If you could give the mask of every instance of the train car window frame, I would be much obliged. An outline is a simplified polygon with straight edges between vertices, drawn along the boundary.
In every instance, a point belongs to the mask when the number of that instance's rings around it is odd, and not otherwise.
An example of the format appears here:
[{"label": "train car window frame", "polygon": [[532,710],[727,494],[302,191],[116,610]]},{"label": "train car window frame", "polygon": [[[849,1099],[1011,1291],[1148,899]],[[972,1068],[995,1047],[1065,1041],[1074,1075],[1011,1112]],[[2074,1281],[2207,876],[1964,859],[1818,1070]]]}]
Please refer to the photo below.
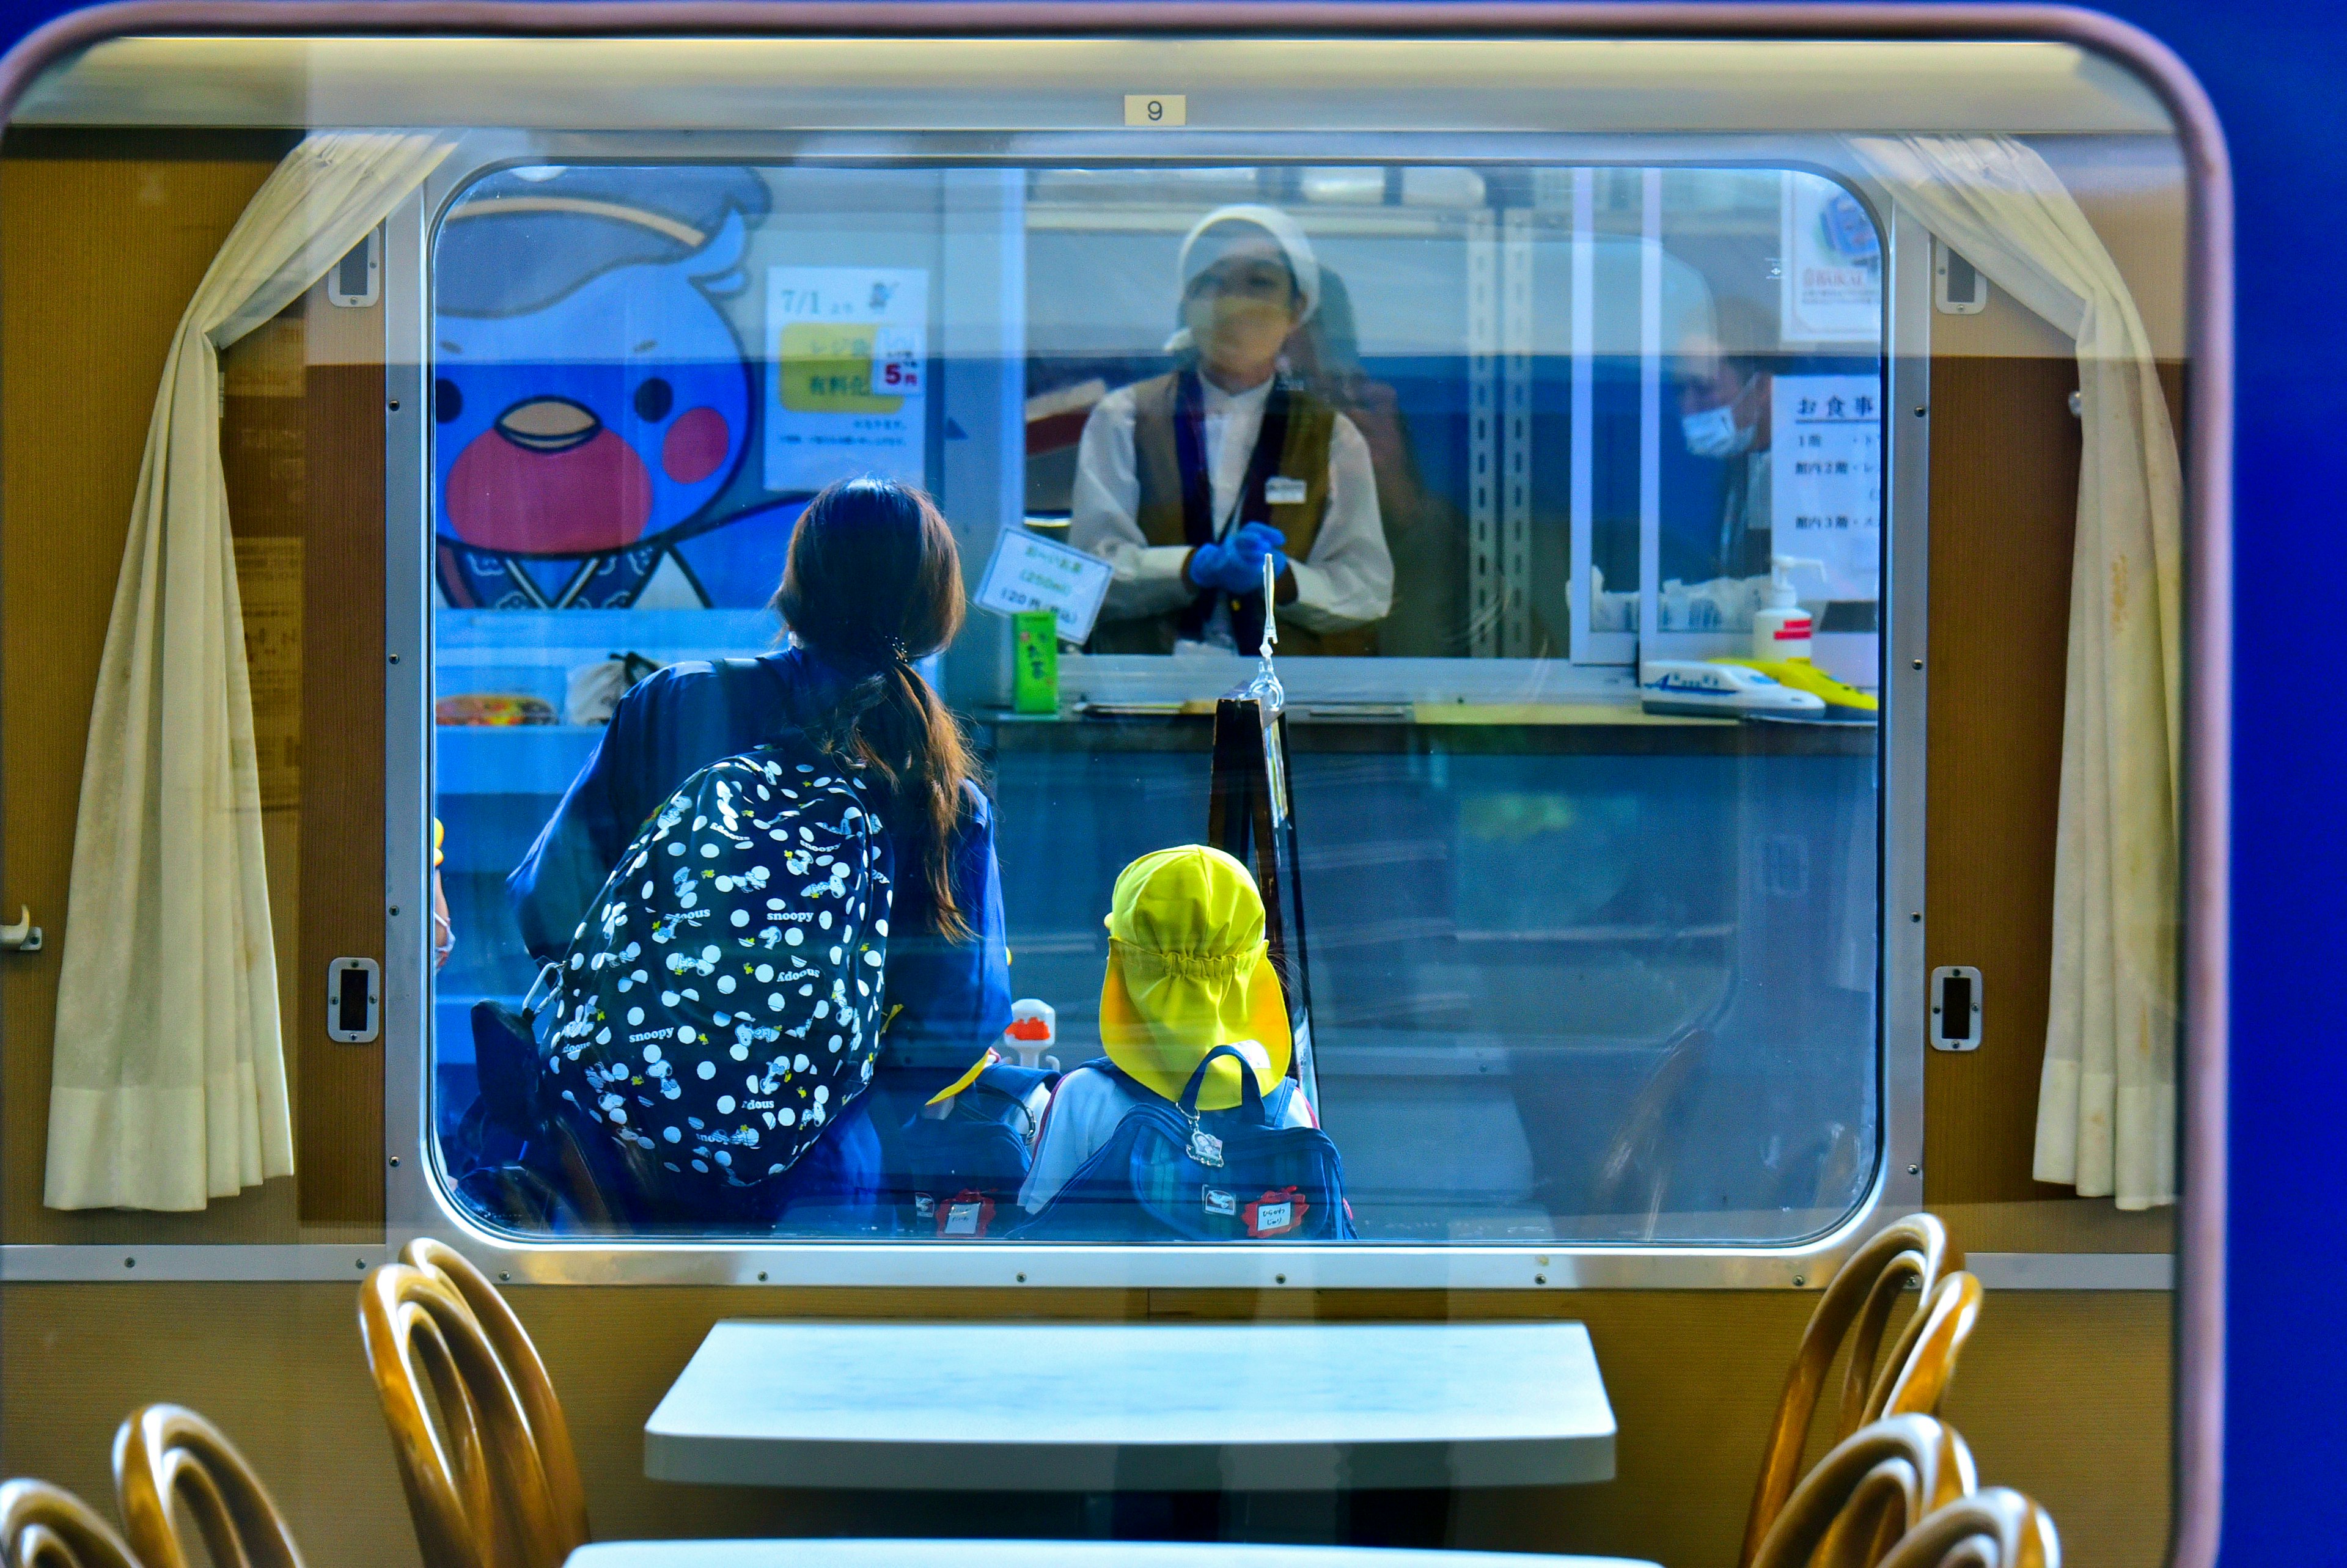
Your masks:
[{"label": "train car window frame", "polygon": [[[386,989],[386,1104],[402,1108],[391,1129],[400,1166],[422,1178],[391,1184],[394,1231],[463,1229],[519,1279],[607,1279],[616,1260],[630,1277],[842,1285],[1014,1285],[1379,1287],[1800,1287],[1881,1221],[1922,1204],[1923,1020],[1883,977],[1921,970],[1923,848],[1923,679],[1913,664],[1927,638],[1928,428],[1917,419],[1886,417],[1881,654],[1887,701],[1876,756],[1878,866],[1874,1174],[1859,1203],[1822,1233],[1791,1243],[1374,1242],[1205,1246],[989,1241],[976,1246],[889,1239],[518,1235],[491,1231],[452,1202],[434,1132],[430,968],[394,958]],[[392,346],[387,355],[389,643],[396,661],[388,710],[387,838],[395,868],[408,841],[418,870],[428,863],[429,822],[416,808],[431,797],[432,694],[416,687],[432,667],[429,256],[441,218],[467,188],[502,166],[733,161],[819,167],[1088,167],[1130,160],[1130,144],[1087,133],[1030,134],[1012,156],[955,156],[949,134],[878,148],[820,145],[843,138],[603,131],[470,134],[384,226],[384,296]],[[1880,357],[1891,411],[1928,402],[1931,240],[1918,220],[1891,206],[1829,138],[1777,133],[1642,138],[1475,134],[1396,138],[1378,160],[1388,164],[1763,168],[1819,173],[1857,195],[1885,240]],[[1281,131],[1246,138],[1214,162],[1358,158],[1343,138]],[[428,907],[428,894],[395,884],[390,903]]]},{"label": "train car window frame", "polygon": [[[954,1249],[856,1243],[507,1242],[466,1227],[472,1245],[517,1278],[818,1283],[1214,1285],[1563,1288],[1575,1286],[1798,1286],[1820,1275],[1876,1218],[1920,1199],[1922,1009],[1897,1008],[1884,987],[1885,1153],[1871,1200],[1834,1233],[1796,1248],[1499,1246],[1218,1249],[1090,1247]],[[2201,651],[2190,671],[2185,1017],[2186,1102],[2184,1337],[2206,1353],[2221,1321],[2224,805],[2229,348],[2227,322],[2229,193],[2221,138],[2198,88],[2158,46],[2123,26],[2075,13],[1953,8],[1899,17],[1870,12],[1863,30],[1834,13],[1790,7],[1738,18],[1738,36],[1765,40],[1827,25],[1841,36],[2061,40],[2078,45],[2150,90],[2172,114],[2193,189],[2190,357],[2197,391],[2188,428],[2189,621]],[[428,825],[421,812],[426,655],[420,580],[394,581],[391,812],[387,824],[392,941],[385,989],[388,1190],[386,1245],[149,1248],[145,1277],[346,1277],[411,1235],[458,1226],[438,1194],[423,1136],[423,1025]],[[1920,899],[1922,810],[1919,733],[1910,746],[1886,740],[1881,965],[1886,974],[1920,970]],[[14,105],[38,74],[71,50],[128,32],[218,25],[204,5],[77,12],[26,40],[0,66],[0,100]],[[1894,406],[1928,409],[1928,360],[1900,351],[1908,312],[1928,333],[1930,248],[1919,224],[1900,220],[1891,245],[1910,258],[1886,292]],[[1907,541],[1891,547],[1892,585],[1920,637],[1925,494],[1919,453],[1900,451],[1911,426],[1895,420],[1886,525]],[[517,8],[487,15],[394,2],[358,15],[346,8],[288,6],[282,26],[371,32],[389,25],[507,26],[517,33],[565,32],[573,25]],[[1557,7],[1552,18],[1591,32],[1719,36],[1720,17],[1701,8],[1622,15],[1603,7]],[[120,1277],[115,1248],[8,1247],[17,1277]],[[1457,19],[1432,8],[1312,11],[1310,26],[1392,35],[1454,28]],[[1067,8],[1065,26],[1181,33],[1184,18]],[[411,549],[420,505],[395,468],[391,528],[395,547]],[[419,418],[427,403],[413,365],[392,367],[394,409]],[[1049,34],[1023,14],[969,8],[959,26]],[[1566,137],[1480,136],[1477,147],[1501,157],[1512,139],[1553,162]],[[606,30],[662,26],[659,10],[613,5]],[[1268,6],[1233,33],[1274,33],[1305,18]],[[421,220],[394,226],[386,267],[423,243]],[[1380,139],[1396,161],[1457,162],[1459,154],[1415,153],[1406,136]],[[1921,651],[1886,632],[1888,662],[1922,677]],[[820,26],[801,10],[774,13],[777,31]],[[908,16],[897,37],[925,36],[929,18]]]}]

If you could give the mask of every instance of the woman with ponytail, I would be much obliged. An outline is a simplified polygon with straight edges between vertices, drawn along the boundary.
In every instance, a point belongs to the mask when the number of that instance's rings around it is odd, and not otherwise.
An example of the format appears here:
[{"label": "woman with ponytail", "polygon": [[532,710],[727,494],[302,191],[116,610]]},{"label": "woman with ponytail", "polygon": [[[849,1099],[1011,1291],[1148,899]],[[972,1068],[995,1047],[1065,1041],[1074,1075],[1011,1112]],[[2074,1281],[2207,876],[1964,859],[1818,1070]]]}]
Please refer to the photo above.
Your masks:
[{"label": "woman with ponytail", "polygon": [[822,749],[861,765],[876,784],[895,866],[885,979],[885,1030],[872,1086],[789,1171],[789,1204],[868,1215],[876,1210],[883,1164],[877,1121],[891,1131],[940,1090],[955,1084],[999,1038],[1010,1020],[1008,959],[990,812],[959,726],[914,663],[950,643],[964,620],[964,592],[958,551],[948,526],[926,494],[893,480],[866,477],[834,484],[811,501],[794,528],[773,605],[787,626],[787,645],[761,658],[671,664],[641,682],[622,698],[599,745],[508,884],[525,944],[540,961],[559,957],[618,859],[646,820],[697,770],[795,729]]}]

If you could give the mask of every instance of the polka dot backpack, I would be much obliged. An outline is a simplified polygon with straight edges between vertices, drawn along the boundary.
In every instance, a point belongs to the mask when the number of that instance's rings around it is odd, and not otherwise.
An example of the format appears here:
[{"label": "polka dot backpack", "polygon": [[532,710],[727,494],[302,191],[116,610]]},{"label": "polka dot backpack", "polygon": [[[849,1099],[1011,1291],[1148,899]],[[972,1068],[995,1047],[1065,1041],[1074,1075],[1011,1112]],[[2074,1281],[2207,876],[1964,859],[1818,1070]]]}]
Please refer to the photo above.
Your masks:
[{"label": "polka dot backpack", "polygon": [[800,743],[784,743],[721,760],[686,780],[626,849],[559,962],[540,983],[552,990],[537,1017],[549,1088],[612,1135],[663,1166],[672,1197],[690,1204],[695,1192],[754,1187],[784,1173],[868,1083],[878,1043],[891,879],[890,845],[856,768]]}]

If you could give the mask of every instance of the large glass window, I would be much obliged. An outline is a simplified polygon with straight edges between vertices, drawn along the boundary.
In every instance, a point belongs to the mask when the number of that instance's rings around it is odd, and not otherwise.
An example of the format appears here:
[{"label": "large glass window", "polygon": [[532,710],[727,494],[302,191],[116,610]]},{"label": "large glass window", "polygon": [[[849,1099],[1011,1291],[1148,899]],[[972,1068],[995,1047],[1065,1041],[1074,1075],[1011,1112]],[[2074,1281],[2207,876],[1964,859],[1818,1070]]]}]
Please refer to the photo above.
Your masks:
[{"label": "large glass window", "polygon": [[[1073,1224],[1053,1192],[1148,1181],[1097,1168],[1114,1121],[1069,1086],[1145,1091],[1118,1039],[1112,889],[1139,856],[1210,839],[1219,768],[1214,701],[1256,675],[1267,553],[1286,719],[1252,762],[1292,815],[1294,856],[1274,913],[1287,1036],[1264,1053],[1272,1121],[1320,1128],[1343,1171],[1241,1194],[1182,1168],[1205,1239],[1284,1234],[1247,1206],[1287,1190],[1339,1203],[1364,1242],[1786,1242],[1825,1231],[1870,1189],[1882,1140],[1878,971],[1886,234],[1851,188],[1809,168],[1408,163],[838,167],[683,159],[615,138],[548,156],[466,142],[434,182],[384,286],[415,292],[431,413],[419,452],[432,531],[433,782],[451,948],[433,1004],[433,1119],[459,1201],[510,1229],[1128,1241],[1159,1234],[1110,1212]],[[887,931],[884,1009],[827,1052],[842,959],[798,856],[654,879],[664,851],[712,852],[667,797],[692,771],[768,737],[806,660],[770,603],[809,498],[857,476],[923,487],[943,504],[976,604],[957,641],[918,664],[969,729],[989,803],[1002,924],[958,948],[918,928]],[[1022,1020],[1010,1027],[912,969],[999,961]],[[1021,550],[1064,612],[1050,632],[1013,625]],[[1228,1035],[1192,1020],[1158,1029],[1179,1068]],[[846,1184],[807,1173],[860,1139],[877,1149]],[[754,818],[771,836],[814,821],[794,800]],[[565,978],[609,964],[612,988]]]}]

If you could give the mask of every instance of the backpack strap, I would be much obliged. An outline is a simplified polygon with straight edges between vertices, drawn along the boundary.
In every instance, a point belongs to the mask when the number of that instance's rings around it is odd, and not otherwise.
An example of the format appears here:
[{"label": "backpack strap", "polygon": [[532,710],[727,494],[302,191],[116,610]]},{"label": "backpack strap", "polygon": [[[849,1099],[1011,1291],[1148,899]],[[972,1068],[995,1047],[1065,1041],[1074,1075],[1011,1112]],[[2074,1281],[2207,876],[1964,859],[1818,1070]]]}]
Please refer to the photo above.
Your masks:
[{"label": "backpack strap", "polygon": [[1262,1120],[1265,1112],[1263,1095],[1251,1062],[1233,1045],[1218,1045],[1205,1054],[1194,1069],[1176,1103],[1183,1114],[1194,1120],[1198,1114],[1198,1102],[1209,1070],[1215,1060],[1227,1056],[1238,1063],[1242,1106]]},{"label": "backpack strap", "polygon": [[[1284,1078],[1278,1086],[1268,1093],[1260,1095],[1258,1106],[1266,1125],[1276,1126],[1283,1124],[1287,1107],[1298,1085],[1293,1078]],[[1078,1070],[1090,1069],[1101,1071],[1145,1100],[1163,1098],[1104,1056],[1081,1063]],[[1251,1069],[1243,1074],[1247,1084],[1260,1094],[1260,1088]],[[1233,1048],[1225,1046],[1217,1050],[1237,1054]],[[1203,1073],[1205,1065],[1202,1062],[1199,1072]],[[1246,1091],[1243,1090],[1243,1104]]]}]

